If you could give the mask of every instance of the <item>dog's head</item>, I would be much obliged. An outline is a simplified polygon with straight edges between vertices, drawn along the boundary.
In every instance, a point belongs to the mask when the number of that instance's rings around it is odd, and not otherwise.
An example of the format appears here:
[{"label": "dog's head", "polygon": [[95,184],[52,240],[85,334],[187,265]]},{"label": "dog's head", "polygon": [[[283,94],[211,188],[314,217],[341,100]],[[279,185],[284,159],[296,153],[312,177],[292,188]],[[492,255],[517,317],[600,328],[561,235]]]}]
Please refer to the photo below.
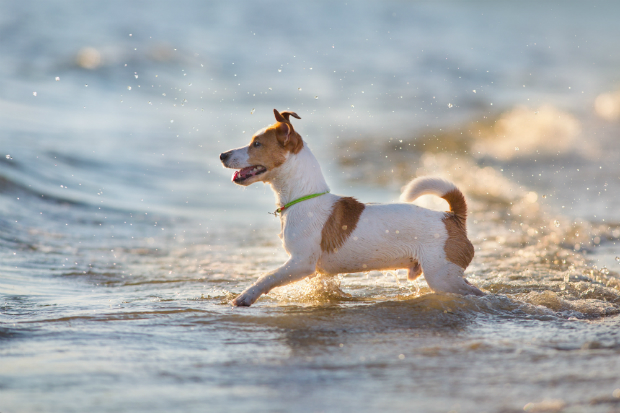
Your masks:
[{"label": "dog's head", "polygon": [[290,116],[301,119],[296,113],[288,111],[279,112],[274,108],[274,113],[277,123],[261,130],[254,134],[249,145],[222,153],[220,159],[226,168],[238,169],[233,175],[232,181],[237,184],[246,186],[259,181],[269,182],[278,169],[288,158],[292,154],[297,154],[303,147],[303,141],[301,137],[294,129],[289,119]]}]

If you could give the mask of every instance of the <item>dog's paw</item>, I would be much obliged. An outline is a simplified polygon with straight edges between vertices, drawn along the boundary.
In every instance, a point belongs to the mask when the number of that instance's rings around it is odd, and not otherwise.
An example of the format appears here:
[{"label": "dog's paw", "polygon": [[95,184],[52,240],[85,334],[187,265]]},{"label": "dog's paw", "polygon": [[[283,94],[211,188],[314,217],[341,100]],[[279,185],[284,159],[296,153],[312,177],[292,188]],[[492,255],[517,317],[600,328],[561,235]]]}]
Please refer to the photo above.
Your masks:
[{"label": "dog's paw", "polygon": [[247,300],[245,300],[242,296],[238,296],[238,297],[231,301],[231,303],[233,306],[240,307],[247,307],[251,305],[252,303]]},{"label": "dog's paw", "polygon": [[243,292],[233,300],[232,300],[231,304],[234,306],[241,307],[249,307],[255,302],[256,298],[246,292]]},{"label": "dog's paw", "polygon": [[463,279],[467,285],[465,295],[485,296],[486,294],[477,287],[469,282],[466,278],[463,278]]}]

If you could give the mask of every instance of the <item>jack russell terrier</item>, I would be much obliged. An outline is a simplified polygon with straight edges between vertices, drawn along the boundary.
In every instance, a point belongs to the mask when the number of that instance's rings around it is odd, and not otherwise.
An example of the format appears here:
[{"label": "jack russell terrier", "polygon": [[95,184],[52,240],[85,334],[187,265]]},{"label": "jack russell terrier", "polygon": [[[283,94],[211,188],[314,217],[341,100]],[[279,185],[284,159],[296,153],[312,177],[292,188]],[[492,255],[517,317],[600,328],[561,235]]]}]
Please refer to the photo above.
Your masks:
[{"label": "jack russell terrier", "polygon": [[[263,275],[231,302],[236,306],[250,306],[262,295],[276,287],[285,285],[316,274],[335,275],[345,273],[408,269],[408,280],[414,280],[422,274],[433,291],[469,295],[485,295],[464,278],[464,271],[474,257],[474,249],[467,237],[466,226],[467,205],[462,192],[452,183],[439,178],[417,178],[404,187],[400,199],[404,203],[384,204],[362,204],[354,198],[331,194],[317,160],[290,122],[290,116],[301,119],[296,113],[288,111],[279,112],[274,109],[276,123],[255,133],[249,145],[222,153],[220,159],[225,167],[236,169],[231,180],[236,184],[246,186],[260,181],[270,184],[275,194],[282,229],[279,235],[290,258],[280,267]],[[409,203],[424,194],[433,194],[446,200],[450,206],[450,212],[433,211]]]}]

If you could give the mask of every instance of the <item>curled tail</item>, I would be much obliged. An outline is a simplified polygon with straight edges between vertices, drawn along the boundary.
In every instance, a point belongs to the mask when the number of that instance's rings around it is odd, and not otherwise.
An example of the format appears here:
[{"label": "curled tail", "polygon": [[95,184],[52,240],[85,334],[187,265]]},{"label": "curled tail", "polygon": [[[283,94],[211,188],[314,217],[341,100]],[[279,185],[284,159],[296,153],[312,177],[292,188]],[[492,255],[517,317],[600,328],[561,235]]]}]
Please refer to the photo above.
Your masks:
[{"label": "curled tail", "polygon": [[464,224],[467,216],[467,206],[464,195],[454,184],[441,178],[433,177],[421,177],[413,180],[405,186],[403,188],[400,200],[404,202],[412,202],[420,196],[430,194],[435,195],[447,201],[450,207],[450,211]]}]

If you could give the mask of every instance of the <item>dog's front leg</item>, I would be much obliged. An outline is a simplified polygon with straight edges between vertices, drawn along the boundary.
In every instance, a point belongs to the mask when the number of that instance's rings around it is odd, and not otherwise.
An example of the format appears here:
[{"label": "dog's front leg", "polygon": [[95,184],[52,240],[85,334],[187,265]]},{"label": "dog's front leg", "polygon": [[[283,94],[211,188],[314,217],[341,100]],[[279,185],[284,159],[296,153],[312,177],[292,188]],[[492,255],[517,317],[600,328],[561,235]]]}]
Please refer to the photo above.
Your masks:
[{"label": "dog's front leg", "polygon": [[261,276],[254,284],[249,287],[231,302],[235,306],[249,306],[255,302],[262,294],[266,294],[272,289],[276,287],[285,285],[302,279],[315,273],[316,269],[316,260],[300,260],[292,258],[279,268]]}]

